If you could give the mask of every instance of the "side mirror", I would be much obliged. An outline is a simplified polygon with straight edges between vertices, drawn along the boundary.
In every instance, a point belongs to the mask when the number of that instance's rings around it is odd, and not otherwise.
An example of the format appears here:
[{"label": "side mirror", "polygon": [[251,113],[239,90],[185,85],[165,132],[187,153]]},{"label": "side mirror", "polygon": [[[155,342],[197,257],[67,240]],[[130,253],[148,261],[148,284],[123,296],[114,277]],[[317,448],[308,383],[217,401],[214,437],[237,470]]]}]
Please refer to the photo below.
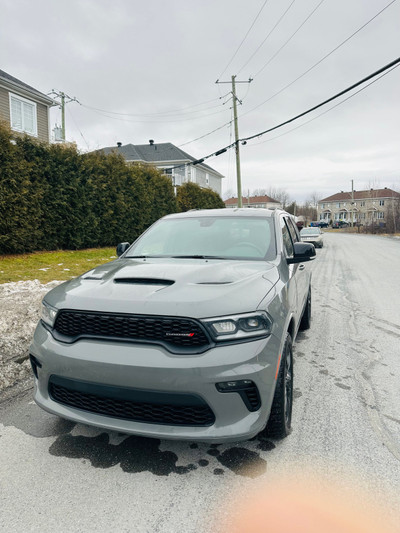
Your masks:
[{"label": "side mirror", "polygon": [[316,258],[316,254],[314,245],[310,243],[300,242],[295,242],[294,245],[294,255],[292,258],[288,258],[287,261],[288,264],[294,264],[312,260]]},{"label": "side mirror", "polygon": [[119,257],[129,248],[130,244],[131,243],[126,242],[124,242],[118,244],[116,250],[117,256]]}]

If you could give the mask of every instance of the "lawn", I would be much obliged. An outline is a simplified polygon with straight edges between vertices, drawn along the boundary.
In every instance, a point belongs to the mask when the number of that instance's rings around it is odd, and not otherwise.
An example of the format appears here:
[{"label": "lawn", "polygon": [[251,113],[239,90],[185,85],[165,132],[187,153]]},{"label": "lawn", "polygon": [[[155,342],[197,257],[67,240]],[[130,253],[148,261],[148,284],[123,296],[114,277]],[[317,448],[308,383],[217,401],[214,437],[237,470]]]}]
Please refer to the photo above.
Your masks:
[{"label": "lawn", "polygon": [[116,258],[116,253],[115,248],[99,248],[74,251],[63,251],[37,252],[20,255],[6,255],[0,256],[0,283],[37,279],[42,283],[46,283],[53,280],[67,280],[77,276],[101,264],[111,261]]}]

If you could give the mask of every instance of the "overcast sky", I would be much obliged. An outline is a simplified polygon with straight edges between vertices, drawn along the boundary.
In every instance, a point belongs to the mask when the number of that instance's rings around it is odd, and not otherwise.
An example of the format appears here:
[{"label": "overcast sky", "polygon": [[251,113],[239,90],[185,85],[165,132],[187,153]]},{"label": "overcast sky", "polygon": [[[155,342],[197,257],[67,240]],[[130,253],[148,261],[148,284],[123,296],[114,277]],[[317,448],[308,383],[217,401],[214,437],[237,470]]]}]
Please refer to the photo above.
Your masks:
[{"label": "overcast sky", "polygon": [[[248,137],[280,123],[319,103],[377,70],[400,56],[400,0],[396,1],[336,51],[287,89],[280,91],[333,50],[389,4],[390,0],[314,0],[157,0],[145,2],[136,0],[34,0],[2,0],[0,24],[0,68],[44,93],[56,89],[78,99],[66,106],[67,139],[76,142],[82,151],[124,143],[171,142],[198,159],[229,144],[233,141],[231,86],[214,81],[230,81],[233,74],[239,82],[254,78],[251,84],[237,84],[240,138]],[[322,198],[342,190],[350,190],[353,178],[355,190],[375,186],[400,188],[400,67],[321,117],[315,117],[345,99],[348,95],[290,125],[240,146],[243,190],[274,187],[286,189],[292,199],[301,202],[316,191]],[[237,190],[234,150],[206,161],[224,175],[223,192]],[[51,113],[51,126],[60,121],[60,111],[55,107]],[[313,11],[311,16],[284,47],[278,51]],[[194,141],[218,128],[216,132]]]}]

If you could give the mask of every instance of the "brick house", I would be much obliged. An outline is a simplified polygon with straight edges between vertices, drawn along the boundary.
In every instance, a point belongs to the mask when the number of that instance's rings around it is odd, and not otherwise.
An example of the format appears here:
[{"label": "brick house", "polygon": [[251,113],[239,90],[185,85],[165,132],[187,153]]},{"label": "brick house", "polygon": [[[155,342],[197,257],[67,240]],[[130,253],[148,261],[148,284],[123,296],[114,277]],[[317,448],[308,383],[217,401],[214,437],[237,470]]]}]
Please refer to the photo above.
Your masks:
[{"label": "brick house", "polygon": [[[254,208],[262,208],[273,209],[282,208],[282,205],[277,201],[273,199],[268,196],[264,195],[265,196],[243,196],[242,201],[243,207]],[[238,198],[233,197],[224,201],[226,208],[238,208]]]},{"label": "brick house", "polygon": [[0,69],[0,119],[8,123],[13,131],[22,134],[28,134],[42,141],[50,142],[49,108],[56,103],[50,98],[32,87],[12,76]]},{"label": "brick house", "polygon": [[325,198],[319,201],[317,209],[318,215],[318,220],[325,221],[329,223],[342,221],[351,224],[356,224],[369,225],[373,224],[384,227],[390,216],[394,216],[395,208],[400,199],[400,194],[392,189],[386,187],[382,189],[372,189],[359,191],[341,192]]}]

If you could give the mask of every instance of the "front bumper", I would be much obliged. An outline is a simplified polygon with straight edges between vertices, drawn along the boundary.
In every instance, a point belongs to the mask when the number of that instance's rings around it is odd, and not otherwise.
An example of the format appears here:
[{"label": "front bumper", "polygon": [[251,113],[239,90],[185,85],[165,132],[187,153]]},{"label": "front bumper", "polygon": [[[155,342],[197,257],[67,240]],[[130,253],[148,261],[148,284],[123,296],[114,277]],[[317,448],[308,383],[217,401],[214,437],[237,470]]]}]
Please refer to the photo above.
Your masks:
[{"label": "front bumper", "polygon": [[[49,412],[74,421],[110,430],[149,437],[172,439],[217,442],[246,440],[253,437],[265,427],[269,416],[275,388],[275,378],[280,350],[280,340],[273,335],[267,338],[243,343],[215,347],[202,354],[190,355],[175,355],[158,346],[131,343],[90,340],[80,340],[72,344],[59,343],[39,322],[30,350],[38,363],[34,400],[39,406]],[[141,393],[152,391],[161,396],[184,395],[193,397],[208,405],[214,416],[212,424],[201,426],[180,425],[137,421],[101,414],[82,408],[72,407],[54,400],[49,392],[49,379],[69,383],[87,383],[89,387],[108,388],[114,391],[118,389]],[[239,392],[219,392],[216,383],[250,379],[257,387],[261,400],[261,407],[255,411],[250,412]]]}]

